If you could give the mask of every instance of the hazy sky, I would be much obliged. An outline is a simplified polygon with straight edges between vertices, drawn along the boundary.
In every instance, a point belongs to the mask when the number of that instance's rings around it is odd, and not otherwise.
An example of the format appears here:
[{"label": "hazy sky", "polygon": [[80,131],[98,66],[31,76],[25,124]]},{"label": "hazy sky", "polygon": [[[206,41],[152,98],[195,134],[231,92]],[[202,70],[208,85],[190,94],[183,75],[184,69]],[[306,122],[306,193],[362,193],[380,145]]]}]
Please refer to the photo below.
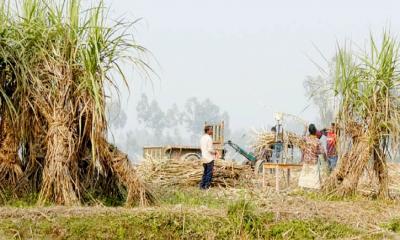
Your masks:
[{"label": "hazy sky", "polygon": [[300,115],[310,122],[317,118],[315,111],[310,109],[300,113],[310,102],[304,95],[302,83],[307,75],[316,75],[320,73],[310,59],[325,67],[326,63],[317,51],[315,45],[328,59],[334,56],[337,42],[348,40],[363,44],[371,32],[380,34],[385,27],[390,27],[392,33],[397,36],[400,29],[400,1],[388,1],[366,0],[361,1],[339,0],[332,1],[310,0],[276,1],[255,0],[107,0],[107,4],[111,9],[111,18],[122,16],[130,20],[143,18],[136,26],[136,39],[153,53],[159,64],[153,65],[161,80],[154,79],[154,90],[140,78],[133,79],[133,90],[129,99],[123,94],[123,102],[129,116],[129,125],[135,128],[135,108],[138,96],[144,92],[157,99],[164,108],[175,102],[181,104],[189,97],[209,98],[223,109],[228,111],[231,117],[231,128],[261,127],[270,124],[275,111],[281,111]]}]

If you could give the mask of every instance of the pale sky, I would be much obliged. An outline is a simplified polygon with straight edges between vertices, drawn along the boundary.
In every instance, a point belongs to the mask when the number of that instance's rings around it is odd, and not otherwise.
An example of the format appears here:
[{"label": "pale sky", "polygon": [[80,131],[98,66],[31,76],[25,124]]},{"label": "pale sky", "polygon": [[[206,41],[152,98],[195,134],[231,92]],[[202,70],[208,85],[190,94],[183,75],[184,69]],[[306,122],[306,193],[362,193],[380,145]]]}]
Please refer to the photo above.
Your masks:
[{"label": "pale sky", "polygon": [[149,83],[139,78],[133,79],[133,89],[129,98],[123,92],[122,99],[128,115],[128,125],[135,129],[135,108],[138,97],[143,92],[156,99],[165,108],[175,102],[181,105],[189,97],[209,98],[230,114],[232,128],[262,127],[271,124],[274,112],[280,111],[298,115],[310,122],[317,118],[316,113],[312,108],[300,113],[310,103],[304,95],[303,81],[307,75],[316,75],[320,72],[310,59],[326,68],[326,64],[316,47],[328,58],[333,57],[338,42],[342,43],[347,39],[362,45],[372,32],[378,35],[386,28],[390,27],[392,34],[397,36],[400,30],[400,1],[361,0],[357,1],[343,0],[330,1],[312,0],[273,1],[261,0],[121,0],[107,0],[106,5],[111,8],[111,19],[123,16],[129,20],[143,18],[136,26],[135,36],[138,41],[152,52],[158,63],[153,65],[160,79],[154,79],[154,91]]}]

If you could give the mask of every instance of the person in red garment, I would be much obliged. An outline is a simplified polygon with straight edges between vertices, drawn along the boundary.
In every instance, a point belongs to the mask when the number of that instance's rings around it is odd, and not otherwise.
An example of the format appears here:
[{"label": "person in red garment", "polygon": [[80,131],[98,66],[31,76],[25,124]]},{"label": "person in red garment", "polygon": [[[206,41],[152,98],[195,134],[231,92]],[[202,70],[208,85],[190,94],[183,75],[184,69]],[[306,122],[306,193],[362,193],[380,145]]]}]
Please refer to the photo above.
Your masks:
[{"label": "person in red garment", "polygon": [[330,171],[333,171],[337,164],[338,159],[337,148],[336,149],[337,140],[336,129],[337,131],[336,124],[334,123],[332,123],[330,128],[327,134],[327,152],[328,166]]},{"label": "person in red garment", "polygon": [[314,124],[309,124],[309,135],[304,138],[305,147],[302,151],[302,155],[303,157],[302,161],[303,165],[302,170],[300,174],[299,181],[299,187],[307,189],[319,189],[322,182],[323,172],[321,168],[321,164],[319,158],[320,155],[323,156],[324,161],[326,161],[326,157],[325,152],[319,139],[317,135],[317,129]]}]

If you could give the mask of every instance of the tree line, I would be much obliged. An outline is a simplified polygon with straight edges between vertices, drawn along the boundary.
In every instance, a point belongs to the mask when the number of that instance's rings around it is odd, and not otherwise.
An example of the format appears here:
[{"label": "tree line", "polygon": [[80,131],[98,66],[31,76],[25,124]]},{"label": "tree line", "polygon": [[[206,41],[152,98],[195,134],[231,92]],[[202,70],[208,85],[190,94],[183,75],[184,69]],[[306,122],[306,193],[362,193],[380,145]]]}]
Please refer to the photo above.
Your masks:
[{"label": "tree line", "polygon": [[[231,136],[231,131],[229,127],[229,114],[209,99],[200,99],[196,97],[192,97],[187,99],[181,107],[175,103],[164,109],[157,100],[151,99],[143,93],[136,105],[136,118],[138,125],[126,131],[121,131],[118,137],[115,136],[116,143],[127,152],[131,157],[135,158],[142,153],[143,146],[154,145],[163,145],[167,144],[174,145],[197,145],[205,122],[217,123],[223,120],[225,123],[225,136]],[[107,107],[110,126],[113,130],[120,130],[125,129],[127,123],[128,117],[126,113],[119,102],[110,102]]]}]

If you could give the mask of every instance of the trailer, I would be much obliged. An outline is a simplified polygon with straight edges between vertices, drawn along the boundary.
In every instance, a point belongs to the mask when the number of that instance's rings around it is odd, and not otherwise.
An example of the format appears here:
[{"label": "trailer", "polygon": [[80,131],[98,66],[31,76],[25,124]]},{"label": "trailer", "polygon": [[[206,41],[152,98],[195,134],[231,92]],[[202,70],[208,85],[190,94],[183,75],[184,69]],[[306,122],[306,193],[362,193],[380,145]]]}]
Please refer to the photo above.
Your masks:
[{"label": "trailer", "polygon": [[192,146],[166,145],[168,146],[145,146],[143,149],[143,157],[146,159],[170,159],[191,160],[199,160],[201,157],[201,152],[200,148]]},{"label": "trailer", "polygon": [[[167,159],[190,160],[192,161],[201,159],[201,151],[199,146],[170,145],[165,145],[161,146],[145,146],[143,149],[143,159]],[[212,136],[214,148],[219,154],[219,156],[224,156],[224,120],[220,123],[216,124],[210,124],[206,122],[204,126],[208,125],[213,128],[213,136]]]}]

